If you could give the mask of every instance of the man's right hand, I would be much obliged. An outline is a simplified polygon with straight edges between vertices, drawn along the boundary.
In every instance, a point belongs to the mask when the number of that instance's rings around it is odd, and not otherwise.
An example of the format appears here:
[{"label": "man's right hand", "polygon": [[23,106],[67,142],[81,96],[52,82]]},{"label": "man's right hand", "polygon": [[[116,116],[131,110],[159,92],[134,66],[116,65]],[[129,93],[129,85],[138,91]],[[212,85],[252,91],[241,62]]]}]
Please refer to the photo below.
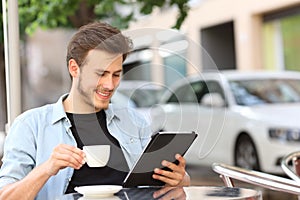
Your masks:
[{"label": "man's right hand", "polygon": [[60,169],[63,169],[67,167],[71,167],[75,169],[80,169],[85,162],[85,154],[81,149],[65,144],[61,144],[57,146],[56,146],[53,151],[49,159],[45,163],[47,167],[46,171],[49,176],[52,176],[57,174]]},{"label": "man's right hand", "polygon": [[64,144],[59,144],[61,145],[56,146],[53,151],[50,157],[47,161],[40,165],[36,167],[25,177],[19,181],[13,183],[6,186],[0,190],[0,199],[16,199],[33,200],[46,182],[50,177],[57,174],[59,170],[67,167],[71,167],[75,169],[80,169],[85,162],[85,153],[81,150],[73,146],[68,145]]}]

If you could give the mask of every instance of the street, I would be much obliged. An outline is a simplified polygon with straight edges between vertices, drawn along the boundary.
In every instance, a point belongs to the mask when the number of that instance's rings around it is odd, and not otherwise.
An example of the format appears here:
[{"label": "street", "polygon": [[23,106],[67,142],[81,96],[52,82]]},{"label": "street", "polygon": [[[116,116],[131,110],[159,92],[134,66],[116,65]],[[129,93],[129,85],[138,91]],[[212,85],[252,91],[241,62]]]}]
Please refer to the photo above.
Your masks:
[{"label": "street", "polygon": [[[191,183],[192,185],[203,186],[224,186],[224,185],[223,181],[219,178],[219,174],[215,173],[210,167],[188,166],[187,167],[187,172],[190,174],[191,178]],[[252,189],[259,190],[262,192],[263,196],[263,200],[283,200],[287,199],[292,200],[296,200],[298,199],[296,195],[289,194],[285,193],[262,188],[260,187],[237,181],[234,181],[236,187],[247,188]]]}]

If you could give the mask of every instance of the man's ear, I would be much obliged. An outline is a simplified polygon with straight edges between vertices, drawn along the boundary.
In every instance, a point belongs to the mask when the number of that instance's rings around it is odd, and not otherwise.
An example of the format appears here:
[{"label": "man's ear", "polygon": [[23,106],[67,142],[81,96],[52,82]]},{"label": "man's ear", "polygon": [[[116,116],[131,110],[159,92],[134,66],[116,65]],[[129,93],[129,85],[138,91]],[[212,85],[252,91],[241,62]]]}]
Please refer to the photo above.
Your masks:
[{"label": "man's ear", "polygon": [[71,76],[75,78],[76,77],[79,75],[80,70],[79,66],[75,60],[74,59],[70,59],[68,63],[68,69]]}]

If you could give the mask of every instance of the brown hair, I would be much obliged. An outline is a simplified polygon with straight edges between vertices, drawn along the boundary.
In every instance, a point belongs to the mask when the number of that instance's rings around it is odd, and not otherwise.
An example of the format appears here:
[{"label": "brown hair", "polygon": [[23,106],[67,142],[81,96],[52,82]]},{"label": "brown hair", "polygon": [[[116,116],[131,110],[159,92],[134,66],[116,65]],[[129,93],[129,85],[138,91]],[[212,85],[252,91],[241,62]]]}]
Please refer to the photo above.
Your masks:
[{"label": "brown hair", "polygon": [[78,31],[71,39],[68,46],[67,51],[67,67],[69,59],[74,59],[80,67],[82,66],[87,55],[90,50],[95,49],[103,50],[109,53],[123,54],[123,62],[124,62],[129,52],[132,48],[132,41],[127,37],[122,34],[117,28],[113,27],[106,23],[100,22],[95,22],[82,26]]}]

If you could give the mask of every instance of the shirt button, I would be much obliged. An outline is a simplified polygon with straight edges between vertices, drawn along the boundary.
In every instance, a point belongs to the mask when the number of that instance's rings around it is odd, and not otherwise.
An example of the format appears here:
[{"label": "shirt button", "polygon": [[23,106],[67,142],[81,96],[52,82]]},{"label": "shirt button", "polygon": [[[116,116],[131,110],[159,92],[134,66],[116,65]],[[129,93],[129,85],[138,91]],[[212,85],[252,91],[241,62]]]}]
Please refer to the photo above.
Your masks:
[{"label": "shirt button", "polygon": [[134,139],[132,138],[130,138],[130,142],[133,143],[134,141]]}]

